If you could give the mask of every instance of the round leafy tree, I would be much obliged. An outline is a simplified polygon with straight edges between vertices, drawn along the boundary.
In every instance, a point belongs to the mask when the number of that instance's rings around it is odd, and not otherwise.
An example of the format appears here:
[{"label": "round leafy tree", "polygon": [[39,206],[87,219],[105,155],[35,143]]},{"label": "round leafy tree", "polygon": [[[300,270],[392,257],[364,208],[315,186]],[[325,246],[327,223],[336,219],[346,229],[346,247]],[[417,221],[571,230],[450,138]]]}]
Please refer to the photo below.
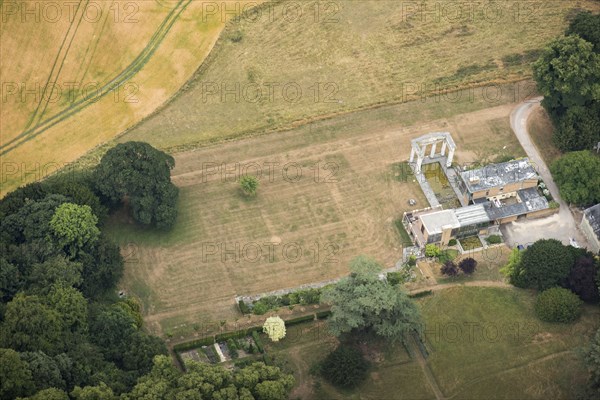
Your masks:
[{"label": "round leafy tree", "polygon": [[594,154],[590,151],[569,152],[553,163],[551,167],[552,174],[559,188],[561,196],[568,202],[583,206],[600,202],[600,157]]},{"label": "round leafy tree", "polygon": [[255,196],[258,188],[259,182],[257,178],[253,176],[245,176],[240,179],[240,184],[242,192],[247,196]]},{"label": "round leafy tree", "polygon": [[271,340],[271,341],[276,342],[285,337],[286,333],[285,323],[280,317],[276,316],[267,318],[263,326],[263,332],[267,334]]},{"label": "round leafy tree", "polygon": [[537,316],[542,320],[548,322],[554,322],[567,323],[575,320],[581,315],[581,307],[582,301],[573,293],[567,289],[561,288],[551,288],[539,294],[535,303],[535,311]]},{"label": "round leafy tree", "polygon": [[321,365],[321,373],[324,378],[333,384],[340,387],[349,388],[358,386],[366,377],[368,367],[368,363],[364,358],[361,352],[355,348],[343,346],[339,346],[325,358]]},{"label": "round leafy tree", "polygon": [[64,203],[57,207],[50,221],[50,225],[59,241],[61,245],[69,249],[70,254],[74,255],[88,243],[94,243],[98,238],[100,231],[97,226],[98,218],[93,214],[90,206],[86,205],[79,205],[71,203]]},{"label": "round leafy tree", "polygon": [[178,195],[178,188],[171,183],[170,176],[170,170],[175,166],[173,157],[143,142],[128,142],[116,145],[105,154],[94,172],[94,182],[99,192],[113,204],[128,200],[132,210],[134,219],[143,224],[156,226],[160,228],[171,228],[175,221],[177,213],[176,206]]},{"label": "round leafy tree", "polygon": [[520,261],[514,268],[510,275],[511,283],[519,287],[530,288],[534,288],[540,290],[544,290],[558,285],[566,279],[575,260],[574,254],[570,251],[568,246],[563,246],[562,243],[554,239],[542,239],[537,241],[527,249],[521,257]]}]

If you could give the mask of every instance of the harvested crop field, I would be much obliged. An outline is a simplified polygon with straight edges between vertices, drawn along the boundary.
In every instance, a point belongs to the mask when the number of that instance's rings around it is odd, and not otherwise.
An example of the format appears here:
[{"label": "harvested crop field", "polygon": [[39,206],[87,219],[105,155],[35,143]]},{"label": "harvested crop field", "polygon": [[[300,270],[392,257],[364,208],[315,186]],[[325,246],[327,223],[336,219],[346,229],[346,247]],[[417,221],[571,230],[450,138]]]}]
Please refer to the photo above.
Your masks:
[{"label": "harvested crop field", "polygon": [[[175,94],[194,73],[211,50],[227,20],[220,12],[207,13],[207,3],[188,0],[126,1],[105,1],[83,0],[78,3],[66,1],[50,2],[3,2],[2,7],[2,21],[0,27],[0,74],[2,78],[2,102],[0,110],[1,155],[3,161],[1,195],[27,182],[41,179],[136,124]],[[218,4],[237,4],[240,10],[248,1],[231,1]]]}]

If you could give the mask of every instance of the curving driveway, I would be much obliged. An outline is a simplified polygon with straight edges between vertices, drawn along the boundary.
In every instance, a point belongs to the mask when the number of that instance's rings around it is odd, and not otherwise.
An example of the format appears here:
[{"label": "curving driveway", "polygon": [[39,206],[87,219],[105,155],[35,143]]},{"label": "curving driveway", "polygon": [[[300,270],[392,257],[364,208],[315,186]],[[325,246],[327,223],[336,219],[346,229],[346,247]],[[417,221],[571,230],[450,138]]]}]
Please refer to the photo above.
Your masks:
[{"label": "curving driveway", "polygon": [[560,205],[559,213],[548,217],[535,220],[525,220],[512,222],[501,227],[506,241],[509,246],[532,243],[539,239],[546,238],[555,238],[567,246],[570,242],[570,238],[575,238],[581,247],[587,247],[587,241],[578,229],[579,223],[575,221],[568,205],[561,198],[557,187],[546,164],[533,143],[527,129],[527,121],[532,111],[539,107],[542,97],[538,97],[519,104],[510,115],[510,124],[521,145],[532,163],[546,184],[553,197]]}]

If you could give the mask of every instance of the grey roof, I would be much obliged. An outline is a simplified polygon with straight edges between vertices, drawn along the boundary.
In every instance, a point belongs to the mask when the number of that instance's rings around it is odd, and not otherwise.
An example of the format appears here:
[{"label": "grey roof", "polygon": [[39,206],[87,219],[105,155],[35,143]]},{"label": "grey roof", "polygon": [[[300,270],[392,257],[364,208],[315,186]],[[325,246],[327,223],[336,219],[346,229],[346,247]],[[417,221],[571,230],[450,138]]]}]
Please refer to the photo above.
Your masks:
[{"label": "grey roof", "polygon": [[458,208],[454,210],[455,215],[461,227],[482,223],[490,222],[490,219],[485,210],[484,206],[480,204]]},{"label": "grey roof", "polygon": [[458,220],[455,215],[454,210],[442,210],[422,215],[421,214],[420,218],[422,222],[429,234],[437,234],[442,232],[444,227],[449,226],[456,228],[460,227],[460,224]]},{"label": "grey roof", "polygon": [[595,205],[589,208],[584,211],[584,216],[592,228],[597,237],[600,239],[600,204]]},{"label": "grey roof", "polygon": [[517,193],[522,202],[516,204],[506,205],[502,207],[496,207],[490,200],[484,205],[486,212],[491,220],[495,220],[524,214],[549,208],[549,204],[546,198],[538,193],[537,188],[518,189]]},{"label": "grey roof", "polygon": [[531,179],[538,178],[538,175],[528,158],[520,159],[498,164],[490,164],[484,167],[478,169],[463,171],[460,175],[470,193],[483,190],[487,190],[492,188],[505,186],[506,184],[525,181]]}]

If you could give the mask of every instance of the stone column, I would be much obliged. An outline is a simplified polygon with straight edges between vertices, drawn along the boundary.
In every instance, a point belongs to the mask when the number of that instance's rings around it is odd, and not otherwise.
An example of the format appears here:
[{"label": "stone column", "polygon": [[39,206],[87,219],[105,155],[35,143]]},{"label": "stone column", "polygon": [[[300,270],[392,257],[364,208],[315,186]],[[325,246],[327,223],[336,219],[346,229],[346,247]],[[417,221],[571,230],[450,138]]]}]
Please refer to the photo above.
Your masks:
[{"label": "stone column", "polygon": [[417,158],[416,173],[419,174],[421,173],[421,168],[424,157],[425,149],[420,150],[418,154],[417,153]]},{"label": "stone column", "polygon": [[431,151],[430,153],[430,157],[433,158],[436,150],[437,144],[437,142],[434,142],[432,145]]},{"label": "stone column", "polygon": [[449,151],[449,155],[448,156],[446,166],[450,168],[453,160],[454,152],[455,151],[452,147]]},{"label": "stone column", "polygon": [[414,146],[413,148],[412,146],[411,151],[409,162],[412,163],[414,161],[415,151]]},{"label": "stone column", "polygon": [[442,145],[441,151],[441,155],[444,156],[446,152],[447,143],[445,140]]}]

